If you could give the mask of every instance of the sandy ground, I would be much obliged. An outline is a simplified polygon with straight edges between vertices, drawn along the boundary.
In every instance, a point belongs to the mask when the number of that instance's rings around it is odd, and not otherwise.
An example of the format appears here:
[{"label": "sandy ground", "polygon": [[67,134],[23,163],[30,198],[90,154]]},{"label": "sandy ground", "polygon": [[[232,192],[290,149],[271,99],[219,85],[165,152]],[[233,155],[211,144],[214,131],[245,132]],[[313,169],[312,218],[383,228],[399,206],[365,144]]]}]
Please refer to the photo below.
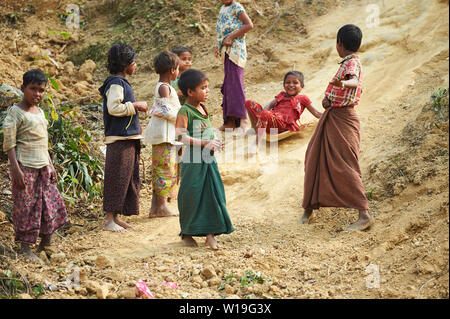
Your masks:
[{"label": "sandy ground", "polygon": [[[356,1],[345,7],[339,7],[313,20],[307,26],[307,34],[286,34],[278,40],[268,43],[271,50],[252,56],[246,70],[246,96],[265,104],[282,89],[282,76],[292,67],[305,73],[306,83],[303,93],[308,95],[318,109],[327,83],[337,70],[339,58],[335,49],[335,34],[343,21],[361,26],[364,36],[360,55],[364,70],[364,92],[357,110],[361,121],[361,150],[360,161],[366,190],[371,192],[370,208],[377,222],[369,231],[351,232],[343,230],[358,217],[355,210],[326,208],[317,212],[310,225],[300,225],[305,151],[316,122],[310,114],[304,114],[304,120],[314,123],[299,134],[279,142],[276,155],[260,156],[252,161],[243,156],[233,161],[222,161],[219,166],[226,190],[227,207],[236,230],[233,234],[217,237],[222,249],[215,253],[206,247],[184,248],[178,236],[180,228],[177,218],[148,219],[147,215],[151,202],[151,194],[148,164],[141,197],[141,215],[125,219],[136,228],[121,234],[101,231],[101,221],[85,222],[71,228],[64,237],[56,235],[55,242],[66,257],[52,260],[47,265],[29,265],[20,259],[15,266],[33,282],[60,282],[67,277],[67,267],[75,263],[81,273],[81,287],[45,293],[41,298],[103,298],[132,297],[137,279],[147,281],[155,298],[448,298],[448,221],[448,112],[446,124],[429,128],[434,114],[429,105],[430,95],[440,87],[448,87],[449,56],[448,35],[448,1],[373,1],[380,10],[380,25],[371,27],[367,23],[367,4]],[[222,78],[220,64],[209,51],[196,57],[194,67],[204,69],[210,77],[212,90],[208,105],[214,116],[213,125],[221,125],[220,92],[218,86]],[[131,79],[138,98],[150,98],[156,79],[154,75],[142,72]],[[245,286],[241,280],[249,269],[262,280]],[[236,149],[233,145],[239,138],[226,135],[227,147]],[[256,36],[249,36],[250,52],[256,51]],[[413,144],[411,129],[419,131],[420,141]],[[149,152],[147,147],[142,154],[148,163]],[[161,284],[175,282],[177,289]],[[236,154],[245,154],[245,149],[238,148]],[[169,206],[177,210],[176,201]],[[401,165],[403,174],[396,173]]]}]

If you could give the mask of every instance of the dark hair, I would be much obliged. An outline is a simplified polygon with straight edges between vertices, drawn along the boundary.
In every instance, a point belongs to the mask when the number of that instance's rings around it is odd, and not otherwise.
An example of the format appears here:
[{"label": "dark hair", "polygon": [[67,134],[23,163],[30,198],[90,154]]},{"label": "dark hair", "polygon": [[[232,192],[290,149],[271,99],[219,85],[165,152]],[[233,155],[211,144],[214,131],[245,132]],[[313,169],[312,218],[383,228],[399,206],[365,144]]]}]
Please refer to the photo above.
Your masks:
[{"label": "dark hair", "polygon": [[23,76],[23,86],[26,87],[31,83],[37,83],[39,86],[43,83],[47,84],[48,80],[45,74],[39,69],[34,69],[27,71]]},{"label": "dark hair", "polygon": [[108,53],[107,70],[112,74],[116,74],[125,70],[125,68],[135,61],[136,53],[130,45],[122,43],[115,44],[109,49]]},{"label": "dark hair", "polygon": [[171,52],[167,51],[164,51],[155,56],[154,60],[154,64],[155,72],[159,74],[163,74],[173,69],[176,69],[179,64],[179,60],[177,55]]},{"label": "dark hair", "polygon": [[207,76],[204,72],[197,69],[190,69],[185,71],[181,74],[181,75],[178,82],[178,85],[184,96],[188,97],[188,89],[193,90],[195,90],[198,86],[200,84],[205,80],[209,80]]},{"label": "dark hair", "polygon": [[190,48],[185,47],[181,46],[178,46],[173,48],[172,47],[171,52],[177,55],[178,56],[179,56],[183,53],[188,52],[191,54],[192,54],[192,52]]},{"label": "dark hair", "polygon": [[337,35],[337,41],[340,41],[345,49],[353,52],[357,52],[360,47],[362,39],[362,33],[359,27],[355,25],[351,24],[347,24],[340,28]]},{"label": "dark hair", "polygon": [[304,77],[303,73],[296,71],[288,71],[284,77],[283,84],[284,84],[288,76],[291,75],[296,76],[299,80],[301,84],[302,87],[304,87]]}]

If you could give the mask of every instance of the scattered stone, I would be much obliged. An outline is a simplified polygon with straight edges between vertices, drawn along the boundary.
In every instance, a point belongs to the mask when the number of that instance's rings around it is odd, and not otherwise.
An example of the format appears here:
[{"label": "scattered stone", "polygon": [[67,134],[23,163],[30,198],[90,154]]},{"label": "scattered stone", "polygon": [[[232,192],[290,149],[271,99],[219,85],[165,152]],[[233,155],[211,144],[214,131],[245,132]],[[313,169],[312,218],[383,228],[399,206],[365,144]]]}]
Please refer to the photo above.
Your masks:
[{"label": "scattered stone", "polygon": [[65,254],[61,252],[62,253],[57,253],[51,254],[50,258],[51,262],[57,262],[55,263],[61,262],[65,260],[66,256]]},{"label": "scattered stone", "polygon": [[78,79],[81,81],[93,82],[93,73],[96,68],[96,65],[94,61],[90,60],[86,60],[84,64],[81,66],[79,71],[78,72]]},{"label": "scattered stone", "polygon": [[102,286],[98,288],[97,289],[96,294],[98,299],[106,299],[108,295],[109,291],[109,288],[105,285]]},{"label": "scattered stone", "polygon": [[12,195],[12,192],[9,190],[3,190],[2,193],[4,195],[9,195],[7,196]]},{"label": "scattered stone", "polygon": [[209,287],[216,287],[221,283],[221,279],[220,278],[216,276],[216,277],[211,278],[208,282]]},{"label": "scattered stone", "polygon": [[49,263],[49,260],[45,251],[43,250],[39,253],[39,258],[43,261],[45,262],[43,263]]},{"label": "scattered stone", "polygon": [[114,263],[112,259],[104,255],[100,255],[96,258],[95,263],[95,265],[100,268],[104,269],[109,267],[113,268],[114,267]]},{"label": "scattered stone", "polygon": [[201,271],[201,273],[207,280],[217,276],[217,275],[214,268],[210,265],[206,267]]},{"label": "scattered stone", "polygon": [[101,287],[100,284],[94,281],[90,280],[87,280],[84,285],[88,293],[97,293],[97,290]]},{"label": "scattered stone", "polygon": [[18,295],[19,299],[33,299],[30,295],[26,293],[23,293]]},{"label": "scattered stone", "polygon": [[120,298],[129,299],[135,299],[136,297],[136,288],[124,288],[124,289],[120,291],[119,296]]},{"label": "scattered stone", "polygon": [[225,299],[241,299],[238,295],[232,294],[227,296],[226,295]]}]

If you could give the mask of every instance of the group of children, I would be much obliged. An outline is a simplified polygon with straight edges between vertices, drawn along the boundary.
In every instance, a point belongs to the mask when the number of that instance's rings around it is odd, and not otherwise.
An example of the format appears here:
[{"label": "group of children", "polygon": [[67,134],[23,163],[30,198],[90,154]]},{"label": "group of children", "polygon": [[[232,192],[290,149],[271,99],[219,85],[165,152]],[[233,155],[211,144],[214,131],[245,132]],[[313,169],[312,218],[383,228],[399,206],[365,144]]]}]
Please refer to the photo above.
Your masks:
[{"label": "group of children", "polygon": [[[197,246],[194,236],[206,236],[205,244],[213,249],[219,248],[215,235],[230,233],[234,231],[226,206],[225,190],[213,153],[223,148],[221,140],[216,138],[210,122],[210,114],[205,106],[209,93],[209,80],[204,72],[192,68],[192,51],[184,47],[162,52],[154,58],[154,70],[160,76],[154,92],[154,102],[150,111],[146,101],[137,101],[127,77],[133,75],[137,67],[134,50],[128,44],[115,44],[109,49],[107,69],[111,73],[99,90],[103,98],[103,111],[106,152],[103,199],[103,209],[106,215],[104,231],[122,232],[133,227],[119,219],[119,215],[139,215],[139,196],[140,184],[139,165],[142,140],[152,148],[152,201],[149,217],[179,216],[181,240],[188,246]],[[223,4],[216,27],[218,41],[214,53],[223,59],[225,75],[222,87],[224,124],[219,129],[244,129],[248,111],[254,129],[258,129],[257,146],[266,132],[273,128],[283,131],[297,131],[301,129],[297,122],[305,108],[320,120],[306,152],[303,206],[305,210],[300,222],[309,223],[314,209],[327,206],[355,208],[359,210],[359,219],[348,228],[361,231],[373,224],[373,218],[369,213],[358,162],[359,148],[359,120],[354,110],[359,101],[362,79],[361,64],[356,54],[361,43],[362,33],[356,25],[346,25],[338,31],[336,49],[343,60],[338,72],[329,84],[322,104],[325,110],[322,114],[316,110],[307,96],[299,94],[305,85],[302,72],[289,71],[282,80],[284,89],[264,108],[255,101],[244,99],[243,70],[247,56],[244,35],[254,26],[241,4],[231,0],[221,0]],[[24,99],[10,108],[4,123],[4,150],[8,153],[14,202],[13,219],[17,241],[22,243],[23,252],[32,259],[38,259],[29,246],[36,243],[38,236],[42,237],[39,250],[50,246],[51,233],[69,222],[63,201],[55,185],[56,174],[48,152],[47,122],[39,105],[44,95],[47,79],[39,69],[25,72],[22,88]],[[139,113],[148,113],[151,117],[144,131],[141,127]],[[177,197],[179,214],[168,209],[167,203]],[[179,183],[178,197],[175,191]]]}]

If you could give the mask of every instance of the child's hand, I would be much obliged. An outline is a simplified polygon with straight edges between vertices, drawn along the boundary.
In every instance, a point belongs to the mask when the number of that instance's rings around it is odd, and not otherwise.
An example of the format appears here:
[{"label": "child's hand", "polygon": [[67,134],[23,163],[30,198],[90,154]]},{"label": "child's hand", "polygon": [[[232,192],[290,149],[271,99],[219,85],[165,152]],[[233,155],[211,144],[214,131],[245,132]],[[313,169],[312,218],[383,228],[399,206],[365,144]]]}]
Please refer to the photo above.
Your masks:
[{"label": "child's hand", "polygon": [[11,173],[14,185],[19,189],[21,190],[25,188],[28,183],[24,174],[22,170],[18,167],[16,169],[12,169]]},{"label": "child's hand", "polygon": [[344,88],[344,81],[338,80],[339,79],[334,79],[329,83],[332,85],[342,88]]},{"label": "child's hand", "polygon": [[213,139],[215,140],[212,140],[205,145],[205,148],[209,149],[213,151],[219,151],[223,150],[224,146],[221,140],[217,139]]},{"label": "child's hand", "polygon": [[148,107],[147,102],[143,101],[139,102],[134,102],[133,105],[137,111],[142,112],[146,112],[148,111]]},{"label": "child's hand", "polygon": [[331,107],[331,105],[330,101],[327,97],[324,97],[323,101],[322,99],[322,105],[324,109],[326,109],[330,107]]},{"label": "child's hand", "polygon": [[228,47],[232,45],[233,39],[232,40],[231,36],[227,36],[223,41],[222,43],[223,45]]},{"label": "child's hand", "polygon": [[214,53],[216,58],[219,58],[219,50],[217,46],[215,48],[215,52]]},{"label": "child's hand", "polygon": [[57,180],[57,174],[55,169],[53,165],[50,165],[49,169],[50,171],[50,179],[53,184],[56,184]]}]

